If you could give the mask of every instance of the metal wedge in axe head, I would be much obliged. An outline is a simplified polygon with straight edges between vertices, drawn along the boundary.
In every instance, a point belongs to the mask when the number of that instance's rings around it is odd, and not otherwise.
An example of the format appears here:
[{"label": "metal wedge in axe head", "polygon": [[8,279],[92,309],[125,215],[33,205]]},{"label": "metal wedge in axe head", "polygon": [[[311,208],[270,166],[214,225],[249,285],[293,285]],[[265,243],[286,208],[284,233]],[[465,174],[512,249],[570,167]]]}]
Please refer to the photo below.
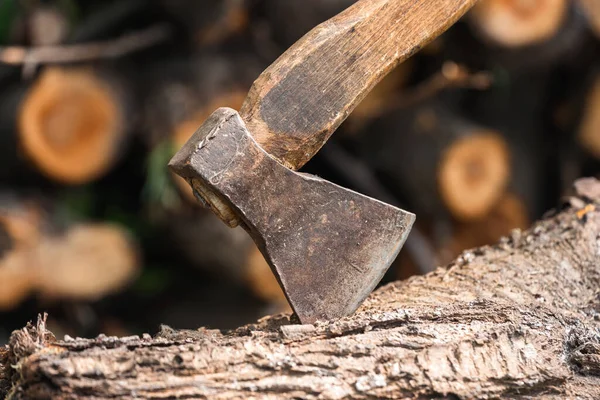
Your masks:
[{"label": "metal wedge in axe head", "polygon": [[379,282],[406,240],[415,218],[412,214],[311,175],[295,172],[314,156],[353,109],[387,73],[449,27],[473,5],[476,0],[361,0],[343,12],[315,28],[289,49],[256,80],[239,112],[224,107],[215,111],[169,163],[170,167],[189,182],[200,201],[232,227],[240,225],[249,232],[275,273],[293,309],[303,323],[333,319],[352,314]]}]

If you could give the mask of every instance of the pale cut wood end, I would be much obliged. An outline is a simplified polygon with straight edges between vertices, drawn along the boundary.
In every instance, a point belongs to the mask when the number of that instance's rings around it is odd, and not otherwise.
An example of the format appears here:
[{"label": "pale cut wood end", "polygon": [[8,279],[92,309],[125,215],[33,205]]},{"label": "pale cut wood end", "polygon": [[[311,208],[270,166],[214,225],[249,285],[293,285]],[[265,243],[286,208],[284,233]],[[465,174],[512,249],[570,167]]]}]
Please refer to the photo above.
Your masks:
[{"label": "pale cut wood end", "polygon": [[441,197],[445,205],[454,217],[460,220],[470,220],[480,218],[487,214],[505,191],[510,175],[510,156],[508,146],[503,138],[496,133],[489,131],[480,131],[464,136],[453,143],[445,152],[438,168],[438,186]]},{"label": "pale cut wood end", "polygon": [[504,47],[519,47],[536,44],[548,40],[556,34],[564,22],[568,9],[569,1],[565,0],[482,0],[473,7],[470,13],[469,20],[471,24],[484,38]]},{"label": "pale cut wood end", "polygon": [[37,271],[38,277],[38,291],[45,298],[67,298],[85,300],[97,300],[109,294],[117,292],[131,282],[137,275],[139,271],[139,257],[137,249],[126,233],[120,228],[108,225],[78,225],[69,230],[64,237],[46,238],[36,250],[39,262]]},{"label": "pale cut wood end", "polygon": [[105,174],[114,163],[122,140],[124,122],[121,108],[115,93],[91,71],[79,69],[64,69],[53,68],[45,70],[30,90],[21,106],[18,118],[20,142],[25,155],[46,175],[55,180],[69,184],[80,184],[89,182]]}]

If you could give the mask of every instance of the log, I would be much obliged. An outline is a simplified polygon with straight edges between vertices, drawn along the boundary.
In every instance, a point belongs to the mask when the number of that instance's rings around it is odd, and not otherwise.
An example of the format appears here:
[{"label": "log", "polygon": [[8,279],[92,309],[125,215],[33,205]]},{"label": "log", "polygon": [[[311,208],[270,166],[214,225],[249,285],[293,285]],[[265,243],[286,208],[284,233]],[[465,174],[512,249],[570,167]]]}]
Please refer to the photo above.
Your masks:
[{"label": "log", "polygon": [[[502,68],[511,73],[533,72],[564,63],[585,55],[585,45],[591,36],[583,13],[576,7],[575,2],[560,0],[535,0],[529,1],[507,0],[484,0],[477,3],[465,20],[466,24],[454,26],[447,36],[444,49],[445,58],[468,66],[491,70]],[[492,3],[508,12],[491,11]],[[521,7],[532,8],[532,12],[516,12]],[[543,24],[537,25],[536,20],[541,20]],[[538,7],[546,11],[538,13]],[[501,37],[492,38],[493,34]]]},{"label": "log", "polygon": [[139,273],[140,263],[138,251],[131,237],[121,228],[107,224],[80,224],[72,227],[63,235],[56,237],[49,237],[42,241],[34,253],[37,279],[37,291],[42,298],[49,299],[66,299],[94,301],[121,290],[133,282]]},{"label": "log", "polygon": [[[507,192],[496,202],[488,214],[475,220],[462,221],[453,219],[445,219],[427,220],[420,217],[417,227],[427,241],[432,243],[433,253],[431,259],[435,261],[433,265],[445,265],[467,250],[494,244],[503,237],[508,235],[515,229],[525,229],[529,227],[531,222],[528,210],[523,200],[516,193]],[[395,263],[397,267],[397,279],[406,279],[413,275],[422,274],[416,266],[414,259],[409,251],[402,251]]]},{"label": "log", "polygon": [[25,155],[45,175],[56,181],[67,184],[82,184],[95,180],[109,171],[118,160],[126,143],[129,106],[126,100],[126,91],[116,85],[113,79],[85,68],[50,68],[45,70],[28,92],[19,108],[18,121],[18,132],[20,145]]},{"label": "log", "polygon": [[494,44],[506,47],[520,47],[535,44],[548,40],[558,32],[566,17],[569,4],[568,0],[531,0],[527,1],[515,0],[482,0],[473,7],[468,19],[475,31]]},{"label": "log", "polygon": [[29,197],[0,193],[0,230],[4,239],[0,256],[0,310],[8,310],[12,309],[33,293],[47,300],[67,299],[89,301],[97,300],[109,294],[117,292],[133,281],[139,271],[140,261],[137,247],[126,232],[121,228],[107,224],[94,224],[72,223],[65,227],[60,226],[53,218],[41,201]]},{"label": "log", "polygon": [[448,110],[439,102],[429,102],[395,112],[390,112],[366,127],[360,137],[356,138],[356,151],[407,197],[405,204],[416,212],[429,217],[437,217],[448,212],[458,219],[465,220],[477,219],[487,214],[505,190],[510,174],[510,151],[501,134],[465,119]]},{"label": "log", "polygon": [[6,311],[14,309],[30,295],[33,290],[32,286],[32,282],[35,278],[34,273],[31,268],[28,268],[28,261],[26,257],[22,257],[11,251],[3,253],[0,268],[0,280],[2,284],[0,291],[0,311]]},{"label": "log", "polygon": [[516,195],[512,193],[505,193],[494,206],[489,214],[478,220],[465,222],[458,221],[453,224],[451,236],[447,242],[443,243],[438,252],[439,254],[438,259],[441,263],[446,264],[466,250],[496,243],[502,236],[508,236],[513,229],[525,229],[530,225],[530,221],[527,208],[522,200]]},{"label": "log", "polygon": [[9,310],[14,308],[30,295],[36,285],[37,276],[36,271],[32,264],[33,258],[29,250],[37,245],[47,227],[48,222],[41,207],[33,202],[3,192],[0,196],[0,229],[3,233],[3,249],[0,259],[0,280],[2,284],[0,288],[0,311]]},{"label": "log", "polygon": [[510,163],[508,146],[502,136],[495,132],[487,130],[471,132],[469,136],[458,139],[445,150],[438,168],[438,179],[439,191],[443,201],[454,217],[460,220],[476,219],[488,213],[505,189],[510,173]]},{"label": "log", "polygon": [[218,399],[251,398],[363,399],[370,398],[538,398],[551,399],[600,397],[600,345],[597,289],[600,284],[597,238],[600,234],[600,181],[588,179],[576,182],[577,194],[567,200],[561,210],[541,221],[525,232],[516,232],[496,244],[464,253],[454,262],[427,275],[387,285],[372,294],[354,316],[313,325],[294,325],[289,316],[274,316],[226,333],[204,328],[193,331],[177,331],[164,326],[154,338],[149,335],[121,338],[102,336],[92,339],[57,339],[47,330],[44,317],[11,335],[10,344],[0,351],[0,386],[11,399],[209,398]]},{"label": "log", "polygon": [[[557,77],[544,67],[527,73],[507,75],[505,87],[497,86],[488,91],[474,91],[468,94],[461,105],[461,113],[467,118],[502,133],[510,149],[511,173],[508,189],[523,201],[531,218],[537,219],[547,210],[555,205],[555,201],[561,194],[554,191],[553,186],[557,180],[553,168],[557,165],[551,154],[553,148],[557,148],[548,127],[548,104],[553,94],[549,85],[553,82],[559,81]],[[572,184],[572,180],[567,183],[567,188]]]}]

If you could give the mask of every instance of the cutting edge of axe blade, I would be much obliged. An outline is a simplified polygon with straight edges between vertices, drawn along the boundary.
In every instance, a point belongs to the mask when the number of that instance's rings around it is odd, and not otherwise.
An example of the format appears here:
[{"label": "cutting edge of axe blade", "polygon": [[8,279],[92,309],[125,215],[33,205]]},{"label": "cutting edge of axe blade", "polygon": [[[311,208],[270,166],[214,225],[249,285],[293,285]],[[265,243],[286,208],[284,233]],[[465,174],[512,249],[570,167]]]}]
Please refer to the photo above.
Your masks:
[{"label": "cutting edge of axe blade", "polygon": [[377,200],[311,175],[290,170],[265,151],[252,137],[238,113],[232,109],[222,108],[214,113],[171,161],[170,166],[178,174],[190,181],[195,189],[209,190],[234,210],[242,224],[255,241],[277,277],[293,309],[303,323],[334,319],[352,314],[380,281],[402,247],[415,220],[415,215]]}]

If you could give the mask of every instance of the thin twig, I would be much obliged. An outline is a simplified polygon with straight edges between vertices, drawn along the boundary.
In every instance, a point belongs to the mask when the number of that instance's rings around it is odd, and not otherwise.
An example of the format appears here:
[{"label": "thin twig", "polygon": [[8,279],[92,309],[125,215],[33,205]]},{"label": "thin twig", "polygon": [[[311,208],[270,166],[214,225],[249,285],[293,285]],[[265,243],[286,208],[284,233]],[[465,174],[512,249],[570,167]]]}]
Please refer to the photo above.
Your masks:
[{"label": "thin twig", "polygon": [[435,96],[438,93],[444,90],[452,88],[458,88],[482,90],[488,89],[493,83],[492,73],[486,72],[471,73],[465,66],[447,60],[439,71],[424,82],[418,85],[414,89],[406,91],[388,105],[388,106],[381,110],[381,114],[397,109],[407,107],[421,102]]},{"label": "thin twig", "polygon": [[491,73],[485,71],[474,73],[471,72],[464,66],[451,61],[447,61],[443,65],[441,69],[436,73],[423,82],[412,88],[405,89],[389,101],[387,104],[372,112],[365,118],[351,120],[348,128],[350,132],[356,132],[363,128],[367,122],[379,118],[388,113],[413,106],[435,96],[442,91],[450,88],[484,90],[489,89],[493,83],[493,77]]},{"label": "thin twig", "polygon": [[117,58],[125,55],[157,44],[167,39],[171,34],[171,29],[166,25],[162,24],[139,31],[127,34],[113,40],[94,42],[82,44],[47,46],[43,46],[30,48],[21,46],[0,46],[0,63],[12,65],[21,65],[58,64],[89,61],[106,58]]}]

